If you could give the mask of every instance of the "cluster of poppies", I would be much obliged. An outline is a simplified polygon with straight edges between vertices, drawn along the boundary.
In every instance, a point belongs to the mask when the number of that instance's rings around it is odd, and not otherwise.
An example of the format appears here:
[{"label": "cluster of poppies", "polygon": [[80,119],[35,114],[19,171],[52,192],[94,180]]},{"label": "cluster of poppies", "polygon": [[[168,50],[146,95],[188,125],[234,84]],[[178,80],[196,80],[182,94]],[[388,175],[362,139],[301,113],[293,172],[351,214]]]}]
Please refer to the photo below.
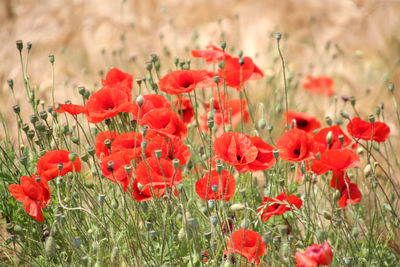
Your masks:
[{"label": "cluster of poppies", "polygon": [[[350,181],[346,171],[359,165],[360,159],[353,150],[361,140],[384,142],[390,133],[389,127],[383,122],[368,122],[356,117],[348,122],[347,133],[354,138],[354,143],[337,125],[321,129],[321,123],[314,117],[308,114],[292,111],[284,113],[285,123],[292,126],[280,137],[275,146],[270,145],[257,136],[251,136],[234,131],[239,122],[248,122],[247,100],[229,98],[222,88],[229,87],[242,91],[249,80],[260,80],[264,75],[249,57],[233,57],[220,48],[210,45],[204,50],[193,50],[191,55],[205,59],[207,64],[220,63],[217,72],[205,70],[174,70],[162,77],[158,83],[155,94],[140,95],[134,100],[132,93],[133,76],[113,67],[102,81],[102,88],[91,94],[85,105],[65,104],[54,104],[53,109],[60,114],[66,112],[73,115],[84,114],[88,122],[97,124],[106,120],[107,128],[96,135],[95,154],[100,163],[101,170],[104,177],[120,186],[125,193],[129,188],[134,201],[145,201],[174,194],[178,197],[177,185],[183,181],[181,166],[187,164],[191,156],[188,146],[184,142],[187,136],[187,127],[196,120],[203,131],[210,131],[210,113],[216,129],[213,147],[214,156],[210,161],[210,169],[195,183],[195,191],[202,200],[207,201],[211,199],[228,201],[234,196],[236,185],[234,174],[223,168],[222,162],[234,168],[239,173],[264,171],[274,166],[278,158],[284,161],[297,163],[299,167],[294,179],[300,182],[307,171],[319,175],[331,172],[330,187],[340,191],[341,197],[338,203],[342,209],[361,200],[361,193],[356,184]],[[23,176],[19,185],[10,185],[9,189],[15,199],[22,202],[26,212],[39,222],[44,220],[41,209],[50,202],[50,190],[47,182],[69,172],[81,172],[80,158],[64,149],[45,153],[37,163],[37,175]],[[234,231],[228,240],[226,253],[239,253],[257,266],[260,262],[259,257],[265,254],[268,249],[259,234],[249,229]],[[266,221],[272,216],[278,216],[302,206],[302,198],[282,192],[275,197],[265,196],[257,211],[262,221]],[[304,253],[296,252],[297,266],[308,266],[327,265],[332,259],[332,253],[328,243],[308,247]],[[333,81],[326,77],[308,77],[304,87],[311,92],[331,96],[333,92]],[[205,113],[199,117],[193,109],[191,93],[198,89],[202,90],[213,86],[213,100],[204,106]],[[125,112],[133,123],[124,132],[117,129],[112,118]]]}]

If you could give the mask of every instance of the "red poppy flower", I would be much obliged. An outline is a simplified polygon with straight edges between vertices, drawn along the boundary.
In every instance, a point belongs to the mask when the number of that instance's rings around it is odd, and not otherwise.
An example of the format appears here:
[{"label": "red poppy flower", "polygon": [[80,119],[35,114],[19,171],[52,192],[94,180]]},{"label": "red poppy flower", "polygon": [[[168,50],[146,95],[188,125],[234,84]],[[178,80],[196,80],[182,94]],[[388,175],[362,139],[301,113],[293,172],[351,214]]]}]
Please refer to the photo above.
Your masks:
[{"label": "red poppy flower", "polygon": [[[108,179],[113,182],[117,182],[121,183],[123,187],[123,191],[125,192],[128,186],[133,173],[131,169],[128,175],[125,166],[131,165],[131,155],[123,151],[112,153],[112,154],[108,156],[103,158],[100,163],[101,170],[103,175]],[[113,164],[110,166],[110,162]]]},{"label": "red poppy flower", "polygon": [[[231,124],[233,130],[243,120],[246,124],[249,120],[249,114],[247,108],[247,102],[244,98],[242,101],[242,106],[241,108],[240,99],[231,99],[229,100],[225,97],[221,96],[221,100],[223,104],[219,103],[218,93],[217,95],[214,95],[214,99],[213,104],[215,112],[214,117],[214,122],[218,127],[216,134],[216,136],[220,136],[223,132],[223,121],[226,126]],[[207,104],[206,111],[199,119],[200,126],[203,131],[208,131],[207,120],[207,114],[210,110],[210,106],[211,105]],[[232,118],[229,121],[229,115]],[[242,114],[242,109],[243,107],[243,117]]]},{"label": "red poppy flower", "polygon": [[172,138],[172,139],[164,137],[157,135],[147,139],[148,143],[145,149],[145,153],[146,157],[151,157],[155,156],[155,150],[161,150],[161,158],[172,160],[178,158],[180,165],[185,165],[190,158],[190,153],[189,149],[180,139],[176,138]]},{"label": "red poppy flower", "polygon": [[243,173],[247,171],[253,172],[265,170],[270,168],[274,165],[276,160],[274,157],[272,152],[274,148],[270,145],[266,143],[260,138],[256,136],[252,137],[250,137],[252,144],[256,147],[258,151],[256,159],[250,163],[246,165],[240,166],[236,166],[236,169],[241,173]]},{"label": "red poppy flower", "polygon": [[277,142],[277,147],[279,150],[279,155],[282,160],[287,161],[294,162],[298,162],[309,159],[313,156],[316,151],[316,147],[313,140],[305,131],[298,129],[292,129],[283,134]]},{"label": "red poppy flower", "polygon": [[211,75],[209,71],[205,70],[177,70],[167,74],[159,80],[159,89],[164,92],[171,95],[179,95],[184,93],[188,93],[196,89],[198,85],[205,81],[209,80]]},{"label": "red poppy flower", "polygon": [[347,188],[347,185],[342,188],[341,193],[341,197],[338,202],[339,206],[343,209],[349,204],[355,204],[360,202],[362,197],[362,195],[359,189],[356,184],[352,183],[350,183]]},{"label": "red poppy flower", "polygon": [[181,97],[175,99],[173,103],[173,104],[178,115],[183,121],[183,122],[187,124],[191,122],[193,120],[193,116],[194,114],[190,99],[188,99],[182,96],[179,96]]},{"label": "red poppy flower", "polygon": [[343,171],[347,169],[356,167],[360,163],[360,159],[356,153],[349,149],[346,148],[342,149],[335,149],[327,150],[321,154],[320,159],[313,159],[312,164],[312,171],[317,174],[321,174],[325,173],[330,170],[335,171]]},{"label": "red poppy flower", "polygon": [[347,184],[350,184],[350,180],[346,172],[344,171],[333,171],[332,173],[332,177],[329,185],[333,188],[340,190],[345,187],[346,187]]},{"label": "red poppy flower", "polygon": [[238,132],[226,132],[216,139],[214,143],[213,150],[216,156],[228,164],[234,166],[241,166],[246,165],[252,162],[257,158],[258,150],[256,146],[252,142],[249,136]]},{"label": "red poppy flower", "polygon": [[322,94],[327,96],[331,96],[335,93],[334,92],[333,88],[334,82],[331,78],[322,76],[320,77],[316,77],[314,78],[308,75],[305,77],[309,80],[307,82],[303,83],[303,87],[313,94]]},{"label": "red poppy flower", "polygon": [[63,176],[67,173],[72,172],[81,172],[81,161],[77,155],[73,163],[69,158],[70,152],[65,150],[55,150],[53,151],[48,151],[38,160],[37,165],[37,172],[39,176],[47,181],[49,181],[59,176]]},{"label": "red poppy flower", "polygon": [[244,89],[244,84],[251,78],[253,74],[255,69],[255,65],[250,57],[243,57],[244,63],[242,66],[239,62],[239,58],[235,57],[225,59],[225,65],[224,70],[219,68],[219,74],[222,82],[224,78],[227,86],[235,88],[239,91]]},{"label": "red poppy flower", "polygon": [[159,109],[155,109],[148,112],[139,123],[142,125],[147,125],[149,128],[148,135],[157,133],[166,137],[172,138],[177,137],[181,139],[186,138],[187,132],[187,128],[183,121],[181,120],[175,112],[167,108],[163,108]]},{"label": "red poppy flower", "polygon": [[80,105],[70,104],[57,104],[59,105],[59,109],[57,111],[56,106],[56,105],[54,102],[53,106],[53,110],[58,113],[64,113],[66,112],[72,115],[76,115],[84,113],[85,115],[87,112],[87,111],[86,107]]},{"label": "red poppy flower", "polygon": [[108,86],[113,87],[115,86],[125,92],[128,96],[128,101],[132,102],[132,89],[133,77],[131,74],[125,73],[120,70],[116,68],[111,68],[108,72],[105,78],[101,80],[103,86],[106,87]]},{"label": "red poppy flower", "polygon": [[34,173],[31,177],[27,176],[22,176],[19,184],[12,184],[8,187],[11,194],[17,201],[22,202],[25,210],[32,218],[40,222],[44,220],[43,214],[41,209],[45,207],[45,204],[48,204],[50,200],[50,190],[46,181],[41,178],[39,182],[35,179],[38,178]]},{"label": "red poppy flower", "polygon": [[293,119],[294,120],[296,121],[296,128],[303,130],[308,133],[311,132],[316,129],[320,128],[321,126],[320,122],[313,116],[310,115],[306,113],[296,112],[289,110],[287,114],[284,111],[284,117],[287,125],[288,124],[292,124]]},{"label": "red poppy flower", "polygon": [[267,253],[268,249],[264,243],[259,233],[249,230],[240,229],[231,234],[232,235],[227,242],[227,249],[228,247],[227,253],[231,254],[235,253],[240,255],[248,259],[250,263],[255,264],[257,267],[260,263],[260,257]]},{"label": "red poppy flower", "polygon": [[104,132],[100,132],[96,138],[95,150],[97,158],[100,159],[105,156],[111,155],[109,149],[104,143],[105,140],[110,140],[111,142],[111,144],[119,133],[112,131],[102,131]]},{"label": "red poppy flower", "polygon": [[263,201],[260,206],[257,210],[261,217],[262,221],[267,221],[271,216],[278,215],[283,215],[286,211],[290,211],[294,207],[298,208],[299,210],[302,205],[302,200],[294,195],[292,195],[286,196],[284,192],[280,194],[275,198],[268,197],[264,197]]},{"label": "red poppy flower", "polygon": [[[224,52],[221,48],[217,47],[214,45],[207,45],[205,50],[192,50],[192,56],[196,58],[204,58],[207,64],[216,63],[221,62],[224,58]],[[225,59],[230,58],[232,57],[229,54],[225,52]]]},{"label": "red poppy flower", "polygon": [[366,121],[361,120],[361,119],[356,117],[349,122],[347,126],[347,130],[352,137],[356,139],[360,139],[368,141],[372,139],[379,143],[385,141],[390,133],[390,129],[389,126],[382,122],[374,122],[374,124]]},{"label": "red poppy flower", "polygon": [[130,160],[132,160],[137,157],[141,157],[142,147],[141,149],[142,136],[140,133],[136,132],[127,132],[119,135],[115,138],[111,146],[111,150],[112,154],[120,152],[122,152],[126,155],[127,155]]},{"label": "red poppy flower", "polygon": [[97,91],[90,96],[86,104],[87,114],[87,118],[89,122],[93,123],[97,123],[101,122],[107,118],[113,117],[123,112],[133,112],[133,104],[129,100],[128,95],[122,90],[115,86],[113,87],[105,87]]},{"label": "red poppy flower", "polygon": [[[138,164],[136,168],[134,181],[132,187],[131,196],[137,201],[144,201],[152,199],[154,194],[155,197],[160,197],[164,195],[167,190],[174,189],[176,185],[181,182],[182,176],[180,168],[175,170],[173,166],[171,161],[161,158],[160,161],[155,157],[151,157],[143,161]],[[177,191],[175,190],[173,191],[177,196]]]},{"label": "red poppy flower", "polygon": [[133,117],[137,120],[141,120],[145,114],[154,109],[165,108],[170,108],[170,103],[166,100],[164,96],[156,94],[152,94],[148,95],[143,95],[143,99],[144,99],[143,105],[139,108],[139,107],[135,101],[133,104],[133,113],[132,111]]},{"label": "red poppy flower", "polygon": [[[233,196],[235,192],[236,183],[233,175],[229,171],[225,170],[222,171],[221,175],[215,170],[211,170],[211,178],[210,176],[210,172],[205,173],[205,175],[196,182],[195,189],[199,197],[205,201],[212,199],[229,201]],[[213,190],[213,185],[217,188],[215,192]]]},{"label": "red poppy flower", "polygon": [[[351,140],[341,129],[338,125],[334,125],[334,126],[324,128],[319,131],[315,134],[313,138],[316,143],[317,146],[319,151],[322,152],[329,149],[338,149],[346,147],[351,144]],[[332,132],[332,139],[330,144],[328,145],[326,138],[329,132]],[[339,135],[343,135],[343,146],[339,138]]]},{"label": "red poppy flower", "polygon": [[297,263],[296,267],[316,267],[319,265],[329,265],[332,261],[333,256],[329,243],[325,242],[324,241],[322,245],[317,244],[313,244],[312,246],[307,247],[305,252],[296,252],[295,257]]}]

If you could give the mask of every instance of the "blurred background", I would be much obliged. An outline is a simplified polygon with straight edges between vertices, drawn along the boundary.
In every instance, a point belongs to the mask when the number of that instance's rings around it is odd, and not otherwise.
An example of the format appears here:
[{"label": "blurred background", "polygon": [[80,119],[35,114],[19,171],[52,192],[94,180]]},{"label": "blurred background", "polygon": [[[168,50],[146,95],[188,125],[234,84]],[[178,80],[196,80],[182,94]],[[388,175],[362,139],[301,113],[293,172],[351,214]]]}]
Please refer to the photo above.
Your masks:
[{"label": "blurred background", "polygon": [[[31,84],[35,86],[40,98],[50,104],[51,97],[52,71],[48,58],[51,53],[55,56],[55,87],[56,101],[63,102],[68,99],[81,103],[76,88],[82,85],[93,89],[110,66],[116,66],[140,79],[145,73],[144,64],[154,52],[163,60],[163,73],[174,67],[173,58],[191,59],[190,49],[203,48],[210,43],[218,45],[223,39],[228,45],[228,50],[236,54],[238,50],[243,50],[244,54],[253,58],[268,79],[281,71],[274,35],[277,31],[283,34],[282,44],[284,56],[288,64],[290,75],[302,83],[306,74],[330,76],[334,78],[338,98],[354,95],[364,118],[374,110],[376,105],[384,102],[388,108],[393,104],[386,86],[389,81],[399,84],[400,22],[400,1],[390,0],[302,0],[265,0],[261,1],[243,0],[205,0],[177,1],[137,0],[115,1],[80,0],[57,1],[51,0],[0,0],[0,43],[0,111],[4,113],[12,111],[13,99],[6,80],[14,79],[17,103],[23,107],[26,98],[21,77],[21,67],[15,41],[22,40],[33,44],[29,59],[28,73]],[[313,110],[321,121],[331,110],[326,107],[333,102],[320,96],[305,94],[291,103],[297,103],[299,112],[308,106],[312,97]],[[266,87],[261,81],[250,88],[250,95],[262,95]],[[201,60],[191,58],[193,68],[206,66]],[[388,113],[389,122],[396,115]],[[7,119],[12,124],[14,115]]]}]

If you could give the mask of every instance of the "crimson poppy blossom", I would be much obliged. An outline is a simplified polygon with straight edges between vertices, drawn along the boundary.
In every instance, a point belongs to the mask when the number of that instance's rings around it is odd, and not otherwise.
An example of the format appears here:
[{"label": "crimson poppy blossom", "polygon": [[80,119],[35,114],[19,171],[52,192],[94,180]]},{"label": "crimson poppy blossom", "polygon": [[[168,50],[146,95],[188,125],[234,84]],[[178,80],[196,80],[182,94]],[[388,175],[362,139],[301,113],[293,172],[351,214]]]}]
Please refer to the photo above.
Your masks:
[{"label": "crimson poppy blossom", "polygon": [[[313,137],[314,141],[315,141],[318,148],[319,152],[322,152],[329,149],[338,149],[346,147],[350,145],[351,144],[351,140],[341,129],[338,125],[334,125],[334,126],[324,128],[318,131]],[[330,131],[332,134],[332,139],[329,145],[327,142],[327,136]],[[341,142],[339,138],[340,135],[344,136],[343,137],[343,145]]]},{"label": "crimson poppy blossom", "polygon": [[170,108],[170,103],[166,100],[164,96],[157,94],[151,94],[147,95],[143,95],[143,103],[141,107],[139,107],[135,101],[133,104],[133,109],[132,114],[135,119],[139,121],[143,118],[143,116],[153,109],[166,108]]},{"label": "crimson poppy blossom", "polygon": [[112,154],[108,156],[103,158],[100,163],[101,170],[103,175],[109,180],[113,182],[119,182],[123,187],[123,191],[125,192],[128,186],[133,173],[132,168],[128,174],[125,167],[128,165],[131,165],[131,155],[123,151],[112,153]]},{"label": "crimson poppy blossom", "polygon": [[249,136],[238,132],[226,132],[216,139],[213,146],[213,150],[216,156],[223,161],[230,165],[235,166],[241,166],[246,165],[252,162],[257,158],[258,150],[256,146],[252,142]]},{"label": "crimson poppy blossom", "polygon": [[[233,196],[235,192],[236,183],[234,177],[230,172],[226,170],[222,170],[221,175],[215,170],[212,170],[210,175],[210,172],[205,173],[205,175],[196,182],[195,189],[199,197],[205,201],[212,199],[229,201]],[[215,191],[213,191],[213,187],[217,187]]]},{"label": "crimson poppy blossom", "polygon": [[184,93],[188,93],[196,89],[198,85],[206,81],[208,84],[208,80],[215,74],[205,70],[177,70],[169,73],[162,77],[159,82],[159,89],[164,92],[171,95],[179,95]]},{"label": "crimson poppy blossom", "polygon": [[[225,59],[225,65],[224,69],[219,69],[219,76],[221,77],[221,81],[225,80],[227,86],[235,88],[239,91],[244,90],[244,84],[251,78],[253,74],[255,69],[255,65],[250,57],[244,57],[243,59],[244,63],[241,65],[239,61],[241,59],[235,57]],[[261,75],[257,71],[258,75],[254,77]]]},{"label": "crimson poppy blossom", "polygon": [[246,165],[240,166],[236,166],[236,169],[241,173],[243,173],[247,171],[253,172],[265,170],[270,168],[275,164],[276,160],[273,155],[273,153],[274,147],[266,143],[260,138],[257,136],[253,136],[255,137],[250,137],[252,144],[256,147],[258,151],[257,156],[254,161],[253,161]]},{"label": "crimson poppy blossom", "polygon": [[56,105],[54,102],[53,106],[53,110],[56,112],[61,114],[66,112],[72,115],[85,114],[87,113],[87,110],[85,106],[78,105],[74,104],[56,104],[58,105],[58,109],[57,110]]},{"label": "crimson poppy blossom", "polygon": [[332,188],[340,190],[345,187],[346,187],[347,184],[350,184],[350,180],[347,174],[347,172],[343,171],[332,171],[332,177],[329,184]]},{"label": "crimson poppy blossom", "polygon": [[138,164],[135,171],[135,178],[132,187],[131,196],[137,201],[144,201],[152,199],[154,195],[154,197],[160,197],[164,195],[167,190],[174,190],[174,192],[177,196],[177,192],[175,186],[182,181],[182,174],[180,168],[176,169],[173,166],[171,161],[161,158],[159,161],[155,156],[146,159]]},{"label": "crimson poppy blossom", "polygon": [[105,87],[97,91],[90,96],[86,104],[87,114],[87,120],[92,123],[98,123],[103,121],[107,118],[114,117],[120,113],[125,112],[133,112],[133,104],[129,100],[129,96],[122,90],[115,86],[112,87]]},{"label": "crimson poppy blossom", "polygon": [[74,162],[71,161],[69,157],[70,152],[65,150],[55,150],[53,151],[49,151],[44,154],[37,162],[37,172],[39,176],[47,181],[49,181],[59,176],[63,176],[67,173],[72,172],[81,172],[81,161],[77,155]]},{"label": "crimson poppy blossom", "polygon": [[312,138],[305,131],[295,128],[288,131],[278,139],[277,143],[277,147],[279,150],[279,155],[282,160],[292,162],[298,162],[309,159],[316,153],[316,147]]},{"label": "crimson poppy blossom", "polygon": [[316,129],[320,128],[321,126],[320,122],[313,116],[309,115],[310,114],[300,112],[296,112],[289,110],[288,113],[284,112],[285,124],[291,124],[293,120],[296,121],[296,128],[303,130],[309,133]]},{"label": "crimson poppy blossom", "polygon": [[128,96],[128,101],[132,102],[132,90],[133,76],[130,74],[123,72],[120,70],[116,68],[111,68],[106,75],[105,79],[102,79],[101,82],[104,87],[111,86],[109,87],[113,87],[115,86],[125,92]]},{"label": "crimson poppy blossom", "polygon": [[[33,173],[31,177],[27,176],[22,176],[19,184],[13,184],[9,185],[9,190],[11,194],[17,201],[22,202],[26,213],[30,215],[34,219],[40,222],[44,221],[43,213],[41,209],[45,207],[49,203],[50,199],[50,191],[49,187],[47,183],[44,179],[41,179],[34,174]],[[41,180],[39,182],[35,179],[39,178]]]},{"label": "crimson poppy blossom", "polygon": [[260,207],[257,209],[258,213],[263,221],[267,221],[271,216],[278,215],[283,215],[286,211],[290,211],[291,210],[295,207],[299,210],[302,205],[302,200],[294,195],[292,195],[286,196],[284,192],[283,192],[274,198],[268,197],[264,197],[263,202],[262,202]]},{"label": "crimson poppy blossom", "polygon": [[355,204],[360,202],[362,197],[362,196],[361,192],[356,184],[352,183],[351,183],[342,188],[341,193],[341,197],[338,202],[339,206],[343,209],[349,204]]},{"label": "crimson poppy blossom", "polygon": [[307,80],[308,81],[303,83],[303,87],[309,91],[310,93],[317,94],[322,94],[327,96],[331,96],[335,94],[333,88],[334,82],[331,78],[322,76],[318,77],[313,77],[309,75],[306,76]]},{"label": "crimson poppy blossom", "polygon": [[227,253],[231,254],[235,253],[240,255],[248,259],[250,263],[255,264],[257,267],[260,263],[260,257],[267,253],[268,249],[262,239],[259,233],[248,229],[246,230],[240,229],[232,233],[231,237],[227,240]]},{"label": "crimson poppy blossom", "polygon": [[321,245],[317,244],[313,244],[313,245],[306,248],[305,252],[296,252],[295,257],[295,258],[297,262],[296,267],[316,267],[319,265],[329,265],[332,261],[333,255],[332,251],[328,242],[323,242]]},{"label": "crimson poppy blossom", "polygon": [[180,96],[173,101],[173,105],[178,115],[183,121],[186,124],[191,123],[189,122],[193,121],[193,116],[194,114],[190,99]]},{"label": "crimson poppy blossom", "polygon": [[345,148],[343,149],[333,149],[324,151],[320,156],[320,159],[313,159],[311,168],[314,173],[319,174],[323,174],[330,170],[335,171],[343,171],[347,169],[356,167],[360,163],[360,159],[356,153],[349,149]]},{"label": "crimson poppy blossom", "polygon": [[177,137],[181,139],[186,138],[187,132],[187,128],[183,121],[181,120],[175,112],[167,108],[163,108],[157,109],[152,110],[145,114],[145,115],[139,123],[142,125],[147,125],[149,128],[147,135],[153,135],[157,134],[157,133],[166,137],[172,138]]},{"label": "crimson poppy blossom", "polygon": [[207,64],[217,63],[223,60],[224,58],[224,53],[225,55],[225,59],[231,58],[231,56],[220,48],[214,45],[209,44],[211,45],[207,45],[205,50],[192,50],[192,56],[196,58],[204,58]]},{"label": "crimson poppy blossom", "polygon": [[103,131],[98,134],[96,138],[95,148],[95,152],[98,159],[101,159],[102,157],[110,155],[110,151],[108,147],[104,144],[105,140],[110,140],[111,144],[119,133],[112,131]]},{"label": "crimson poppy blossom", "polygon": [[114,140],[112,144],[111,145],[111,153],[114,154],[120,152],[122,152],[128,156],[130,160],[132,160],[136,158],[141,156],[142,148],[141,149],[142,136],[140,133],[136,132],[127,132],[125,133],[119,134]]},{"label": "crimson poppy blossom", "polygon": [[388,125],[382,122],[374,122],[374,125],[370,122],[365,121],[357,117],[349,122],[347,126],[347,131],[353,138],[358,139],[366,140],[367,141],[371,139],[379,143],[385,141],[390,133],[390,129]]},{"label": "crimson poppy blossom", "polygon": [[168,138],[161,136],[157,135],[147,139],[147,145],[145,149],[145,153],[146,157],[151,157],[155,155],[155,150],[161,150],[161,158],[172,160],[178,158],[180,165],[185,165],[190,158],[190,153],[189,149],[180,139],[176,138]]}]

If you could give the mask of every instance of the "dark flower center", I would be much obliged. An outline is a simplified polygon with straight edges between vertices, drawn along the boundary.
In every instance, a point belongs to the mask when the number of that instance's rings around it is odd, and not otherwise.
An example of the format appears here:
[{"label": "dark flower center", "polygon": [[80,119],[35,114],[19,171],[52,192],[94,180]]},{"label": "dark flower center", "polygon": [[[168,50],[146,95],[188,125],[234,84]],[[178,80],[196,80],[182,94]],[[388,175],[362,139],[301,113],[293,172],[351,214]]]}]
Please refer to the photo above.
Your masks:
[{"label": "dark flower center", "polygon": [[238,162],[240,162],[242,157],[239,155],[236,156]]},{"label": "dark flower center", "polygon": [[300,156],[300,148],[296,148],[296,150],[295,148],[293,152],[296,156]]},{"label": "dark flower center", "polygon": [[298,120],[296,121],[297,127],[301,129],[301,128],[305,128],[308,124],[309,123],[305,120]]}]

